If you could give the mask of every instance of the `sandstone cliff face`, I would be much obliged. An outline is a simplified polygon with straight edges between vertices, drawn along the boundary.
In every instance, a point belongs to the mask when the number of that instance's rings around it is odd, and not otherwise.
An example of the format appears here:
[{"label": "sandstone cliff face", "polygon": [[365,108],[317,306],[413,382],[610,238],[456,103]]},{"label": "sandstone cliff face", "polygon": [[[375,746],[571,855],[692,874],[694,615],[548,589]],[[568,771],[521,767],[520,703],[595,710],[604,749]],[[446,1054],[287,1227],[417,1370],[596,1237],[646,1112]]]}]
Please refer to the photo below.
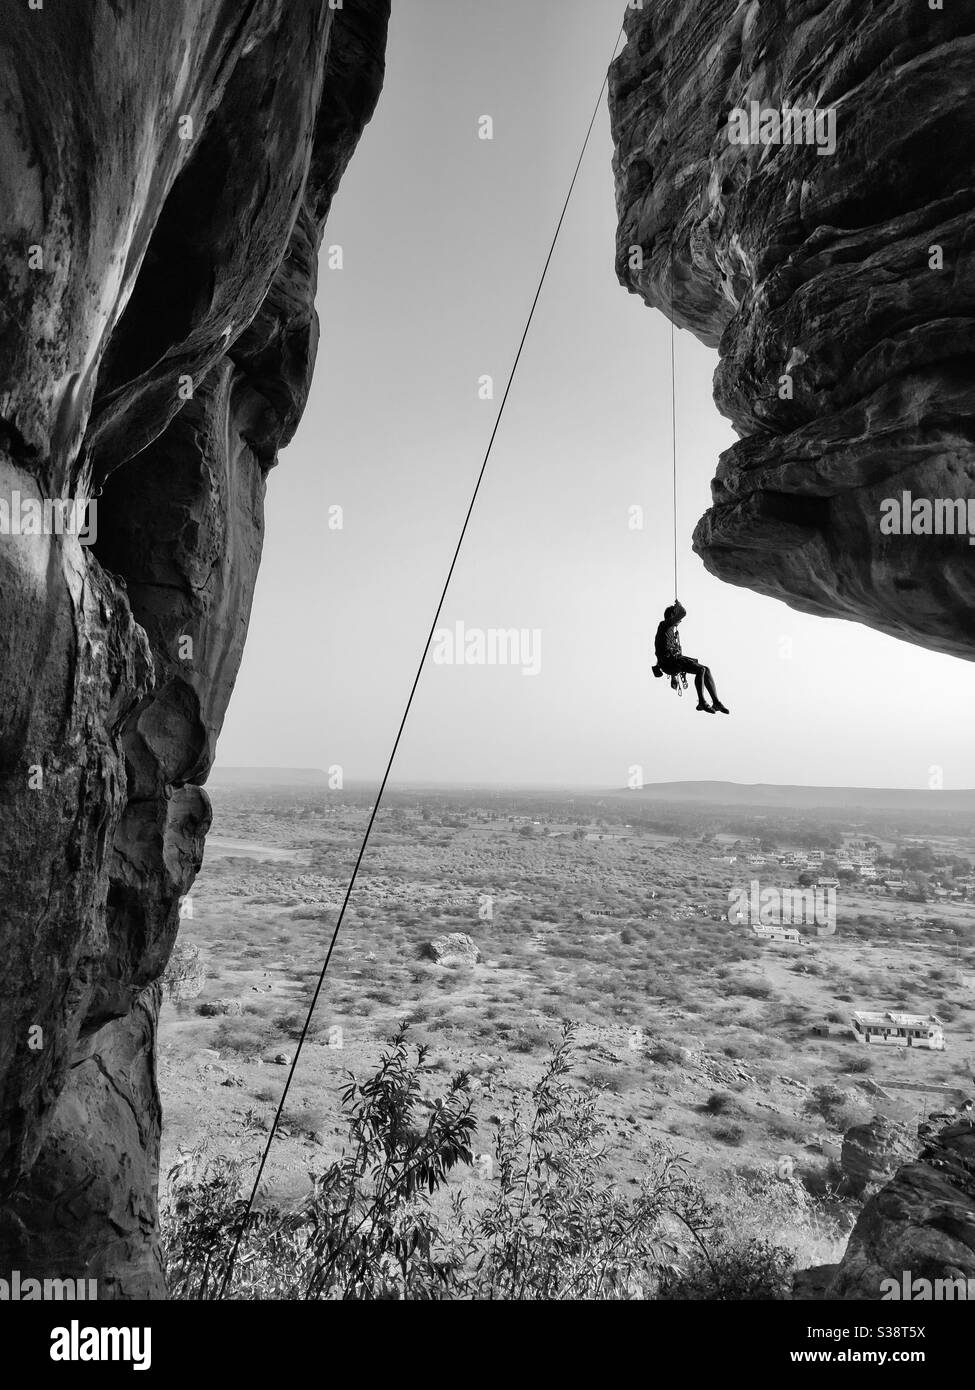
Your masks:
[{"label": "sandstone cliff face", "polygon": [[5,6],[0,48],[0,230],[0,500],[97,496],[97,542],[86,547],[73,535],[0,535],[0,954],[0,1263],[23,1271],[98,1278],[102,1297],[161,1296],[155,1196],[159,1125],[154,1058],[158,984],[176,937],[179,903],[198,871],[210,810],[202,789],[240,661],[262,542],[264,479],[302,414],[315,356],[317,251],[331,199],[381,89],[389,0],[350,0],[334,11],[325,0],[167,0],[164,6],[86,0],[76,5]]},{"label": "sandstone cliff face", "polygon": [[[627,13],[627,45],[610,73],[619,225],[617,267],[622,284],[719,351],[714,398],[741,438],[718,461],[712,506],[695,530],[694,547],[711,573],[811,613],[855,620],[909,641],[971,660],[975,651],[975,552],[964,537],[884,534],[880,522],[885,499],[975,499],[975,183],[970,169],[975,133],[975,10],[969,5],[823,0],[655,0]],[[753,101],[760,112],[789,106],[835,112],[835,151],[820,153],[817,144],[733,143],[728,118],[736,107],[751,116]],[[815,139],[827,151],[830,119],[825,113]]]}]

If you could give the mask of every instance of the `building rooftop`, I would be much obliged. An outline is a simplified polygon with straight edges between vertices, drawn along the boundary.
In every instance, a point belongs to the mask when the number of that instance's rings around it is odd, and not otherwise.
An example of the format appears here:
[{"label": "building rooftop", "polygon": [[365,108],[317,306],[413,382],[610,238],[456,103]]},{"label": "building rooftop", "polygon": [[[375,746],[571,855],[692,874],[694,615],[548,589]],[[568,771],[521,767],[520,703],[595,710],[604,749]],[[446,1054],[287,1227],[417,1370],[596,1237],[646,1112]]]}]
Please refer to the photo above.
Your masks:
[{"label": "building rooftop", "polygon": [[853,1013],[853,1017],[863,1024],[872,1026],[917,1027],[930,1025],[943,1026],[943,1021],[937,1016],[933,1014],[925,1015],[890,1011],[886,1012],[860,1010]]}]

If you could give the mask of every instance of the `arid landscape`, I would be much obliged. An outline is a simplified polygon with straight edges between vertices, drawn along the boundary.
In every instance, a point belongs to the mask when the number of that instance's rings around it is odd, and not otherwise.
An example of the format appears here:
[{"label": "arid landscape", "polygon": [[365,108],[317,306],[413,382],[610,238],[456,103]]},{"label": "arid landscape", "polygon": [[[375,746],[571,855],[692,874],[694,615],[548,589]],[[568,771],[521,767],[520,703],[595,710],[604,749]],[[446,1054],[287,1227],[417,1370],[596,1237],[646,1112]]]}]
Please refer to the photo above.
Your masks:
[{"label": "arid landscape", "polygon": [[[338,1099],[351,1071],[361,1079],[374,1072],[386,1041],[405,1021],[410,1042],[429,1046],[431,1097],[461,1070],[473,1077],[479,1162],[455,1169],[444,1191],[476,1203],[490,1200],[497,1128],[529,1095],[563,1023],[574,1025],[572,1087],[593,1094],[606,1126],[602,1173],[623,1191],[635,1188],[661,1151],[682,1156],[740,1233],[758,1231],[790,1250],[798,1270],[837,1262],[864,1196],[843,1165],[843,1134],[881,1115],[912,1136],[929,1115],[960,1106],[975,1087],[975,818],[969,810],[913,809],[724,805],[660,799],[649,790],[607,793],[398,788],[381,808],[272,1149],[263,1187],[267,1200],[298,1202],[309,1190],[309,1175],[340,1156],[346,1131]],[[329,791],[324,780],[299,786],[217,784],[204,868],[186,904],[160,1032],[160,1084],[164,1103],[163,1176],[186,1153],[256,1160],[267,1137],[369,813],[370,790]],[[835,924],[799,923],[799,941],[769,939],[733,916],[735,889],[771,889],[835,883]],[[850,1019],[857,1010],[934,1015],[944,1024],[945,1050],[858,1043]],[[429,943],[454,932],[472,938],[478,958],[430,959]]]}]

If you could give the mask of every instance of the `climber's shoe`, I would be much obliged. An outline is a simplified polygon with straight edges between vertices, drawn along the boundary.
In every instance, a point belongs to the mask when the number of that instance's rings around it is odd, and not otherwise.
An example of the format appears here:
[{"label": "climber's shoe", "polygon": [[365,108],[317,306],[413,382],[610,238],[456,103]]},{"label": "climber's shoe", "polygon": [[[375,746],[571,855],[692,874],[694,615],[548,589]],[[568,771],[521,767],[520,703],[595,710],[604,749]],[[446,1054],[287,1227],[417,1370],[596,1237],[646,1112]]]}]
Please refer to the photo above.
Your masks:
[{"label": "climber's shoe", "polygon": [[715,712],[711,705],[701,702],[695,707],[699,711],[713,713]]},{"label": "climber's shoe", "polygon": [[715,701],[712,712],[722,713],[727,715],[731,712],[721,703],[719,701]]}]

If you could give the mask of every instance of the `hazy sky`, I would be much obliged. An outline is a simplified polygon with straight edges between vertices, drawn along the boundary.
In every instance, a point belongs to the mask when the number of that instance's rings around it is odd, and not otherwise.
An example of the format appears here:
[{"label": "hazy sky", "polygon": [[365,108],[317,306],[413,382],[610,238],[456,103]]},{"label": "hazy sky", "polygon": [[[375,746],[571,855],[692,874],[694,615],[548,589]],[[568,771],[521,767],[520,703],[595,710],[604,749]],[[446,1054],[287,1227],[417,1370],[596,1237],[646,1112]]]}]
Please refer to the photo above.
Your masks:
[{"label": "hazy sky", "polygon": [[[427,666],[393,774],[401,780],[622,785],[635,764],[647,780],[696,779],[925,787],[937,767],[947,788],[975,785],[975,665],[924,651],[847,622],[817,619],[710,577],[691,549],[691,531],[707,505],[717,455],[735,439],[710,397],[716,356],[686,333],[677,333],[680,554],[684,650],[711,663],[731,718],[703,716],[650,675],[650,644],[662,607],[672,599],[669,324],[619,287],[614,271],[615,212],[608,113],[604,102],[444,611],[442,625],[538,631],[541,671],[532,677],[516,666]],[[313,390],[300,432],[269,479],[266,546],[244,661],[219,750],[222,765],[343,766],[347,779],[378,778],[389,754],[540,271],[624,9],[620,0],[399,0],[391,23],[386,88],[336,200],[324,243],[343,246],[344,269],[323,269],[319,301],[323,338]],[[495,401],[477,399],[482,374],[495,377]],[[644,531],[628,527],[633,504],[647,511]],[[477,138],[482,115],[494,118],[494,140]],[[343,507],[344,529],[328,529],[329,507]]]}]

